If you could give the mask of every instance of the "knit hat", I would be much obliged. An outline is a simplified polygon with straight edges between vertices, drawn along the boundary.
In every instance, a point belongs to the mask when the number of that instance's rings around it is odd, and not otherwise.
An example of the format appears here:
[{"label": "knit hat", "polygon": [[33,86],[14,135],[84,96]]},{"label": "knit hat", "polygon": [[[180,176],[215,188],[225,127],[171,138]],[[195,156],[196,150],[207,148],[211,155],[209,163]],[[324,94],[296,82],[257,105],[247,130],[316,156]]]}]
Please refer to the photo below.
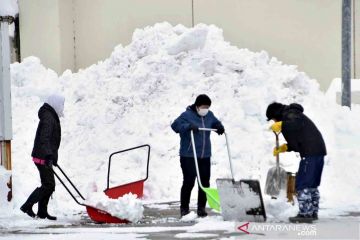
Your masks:
[{"label": "knit hat", "polygon": [[198,96],[197,97],[195,101],[195,106],[199,107],[199,106],[203,105],[207,105],[210,106],[211,104],[211,100],[207,95],[203,94],[202,94]]},{"label": "knit hat", "polygon": [[274,102],[268,105],[266,112],[266,117],[268,118],[267,121],[271,120],[272,119],[281,120],[282,118],[282,113],[284,109],[285,105],[284,105],[280,103]]}]

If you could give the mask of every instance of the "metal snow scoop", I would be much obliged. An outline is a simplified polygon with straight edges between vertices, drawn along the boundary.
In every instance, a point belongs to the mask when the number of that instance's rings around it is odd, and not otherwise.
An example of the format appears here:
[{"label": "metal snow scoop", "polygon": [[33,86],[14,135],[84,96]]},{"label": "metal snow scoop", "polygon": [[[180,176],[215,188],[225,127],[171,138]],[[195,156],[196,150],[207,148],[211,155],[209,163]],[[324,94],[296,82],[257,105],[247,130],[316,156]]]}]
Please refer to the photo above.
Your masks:
[{"label": "metal snow scoop", "polygon": [[[287,188],[287,173],[284,169],[280,167],[279,162],[279,154],[277,154],[276,157],[276,166],[269,169],[267,176],[265,188],[265,193],[273,197],[278,197],[281,191],[285,192],[286,194]],[[276,137],[276,148],[279,148],[279,133],[278,135],[275,131],[274,133]]]},{"label": "metal snow scoop", "polygon": [[[193,133],[192,131],[191,134],[192,142],[198,181],[200,187],[206,194],[210,207],[220,212],[220,202],[221,204],[221,212],[224,220],[235,220],[242,221],[246,220],[251,221],[266,221],[266,215],[262,198],[259,180],[241,180],[237,182],[234,179],[233,168],[228,138],[227,134],[224,133],[225,136],[232,179],[217,179],[216,182],[218,188],[205,188],[201,185],[196,154]],[[216,129],[203,128],[199,128],[200,131],[216,131]]]},{"label": "metal snow scoop", "polygon": [[260,184],[258,180],[246,179],[242,179],[239,181],[235,181],[231,154],[228,137],[229,136],[224,132],[225,137],[231,174],[231,179],[224,178],[216,180],[218,192],[220,197],[221,207],[221,213],[225,221],[245,221],[262,222],[266,221],[266,214],[262,196]]}]

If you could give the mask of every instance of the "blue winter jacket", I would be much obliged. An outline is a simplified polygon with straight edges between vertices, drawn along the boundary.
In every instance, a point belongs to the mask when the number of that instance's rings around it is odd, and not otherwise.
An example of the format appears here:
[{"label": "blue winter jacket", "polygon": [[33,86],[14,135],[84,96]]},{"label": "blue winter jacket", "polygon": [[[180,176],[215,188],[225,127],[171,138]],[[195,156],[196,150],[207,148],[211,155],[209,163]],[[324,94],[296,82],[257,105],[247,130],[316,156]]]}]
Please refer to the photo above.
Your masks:
[{"label": "blue winter jacket", "polygon": [[[171,127],[175,132],[180,134],[180,157],[194,157],[190,134],[191,125],[197,126],[200,128],[217,128],[223,125],[214,115],[210,110],[206,116],[202,117],[198,114],[194,105],[190,105],[172,124]],[[206,131],[198,131],[194,133],[194,138],[197,156],[199,158],[204,158],[211,157],[211,148],[210,133],[212,132]]]}]

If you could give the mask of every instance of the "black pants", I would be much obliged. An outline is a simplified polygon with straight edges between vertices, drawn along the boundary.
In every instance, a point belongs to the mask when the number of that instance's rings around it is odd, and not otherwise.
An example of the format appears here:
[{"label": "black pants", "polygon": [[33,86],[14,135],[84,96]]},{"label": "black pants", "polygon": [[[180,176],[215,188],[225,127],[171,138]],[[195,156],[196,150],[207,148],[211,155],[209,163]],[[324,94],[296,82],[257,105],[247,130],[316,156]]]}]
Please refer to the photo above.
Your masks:
[{"label": "black pants", "polygon": [[[181,190],[181,208],[188,209],[192,190],[194,186],[196,177],[197,176],[196,171],[195,165],[194,158],[188,157],[180,157],[180,161],[183,174],[183,184]],[[210,187],[210,158],[199,158],[198,161],[199,170],[200,174],[201,182],[204,187]],[[198,208],[206,207],[206,194],[199,187],[198,194]]]},{"label": "black pants", "polygon": [[43,215],[47,213],[47,208],[49,200],[52,194],[55,190],[55,183],[54,174],[52,170],[52,166],[43,165],[37,164],[35,164],[39,171],[41,182],[41,186],[35,189],[31,194],[27,200],[24,205],[26,208],[31,207],[35,204],[38,203],[38,215]]}]

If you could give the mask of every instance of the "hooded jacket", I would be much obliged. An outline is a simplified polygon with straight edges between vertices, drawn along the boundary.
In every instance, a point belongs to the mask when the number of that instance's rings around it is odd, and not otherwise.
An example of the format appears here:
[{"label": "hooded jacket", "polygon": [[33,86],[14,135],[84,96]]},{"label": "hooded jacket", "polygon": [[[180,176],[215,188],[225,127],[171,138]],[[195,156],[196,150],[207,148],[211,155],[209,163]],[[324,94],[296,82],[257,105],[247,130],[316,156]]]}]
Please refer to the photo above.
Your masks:
[{"label": "hooded jacket", "polygon": [[323,139],[322,135],[313,122],[303,113],[304,109],[300,104],[293,103],[289,105],[284,105],[281,114],[282,127],[282,133],[287,142],[288,146],[288,151],[295,151],[300,153],[301,157],[318,156],[323,156],[327,155],[325,143]]},{"label": "hooded jacket", "polygon": [[[175,132],[180,134],[180,157],[194,157],[192,145],[191,140],[190,130],[192,125],[202,128],[217,128],[223,125],[221,123],[210,110],[206,116],[202,117],[197,113],[195,105],[192,105],[187,107],[185,112],[184,112],[172,123],[171,127]],[[196,153],[198,158],[206,158],[211,157],[211,145],[210,136],[211,132],[207,131],[198,131],[194,133],[194,137]]]},{"label": "hooded jacket", "polygon": [[42,107],[39,109],[38,116],[40,120],[36,133],[33,150],[31,156],[39,159],[50,160],[57,162],[58,158],[58,150],[60,145],[61,137],[61,127],[59,118],[56,112],[53,107],[46,103],[44,103]]}]

